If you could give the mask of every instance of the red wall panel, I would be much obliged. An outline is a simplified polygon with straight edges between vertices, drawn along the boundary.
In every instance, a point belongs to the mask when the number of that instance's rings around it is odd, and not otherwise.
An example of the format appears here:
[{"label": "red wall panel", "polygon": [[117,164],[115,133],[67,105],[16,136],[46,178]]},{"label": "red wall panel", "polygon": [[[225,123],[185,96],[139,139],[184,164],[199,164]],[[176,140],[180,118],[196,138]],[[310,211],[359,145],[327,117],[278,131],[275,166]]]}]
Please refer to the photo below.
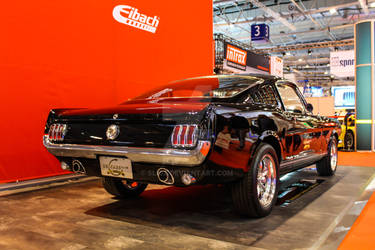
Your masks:
[{"label": "red wall panel", "polygon": [[[62,1],[39,0],[35,1],[19,0],[3,2],[0,12],[0,80],[1,84],[0,101],[0,182],[6,182],[62,174],[57,161],[42,146],[42,138],[45,120],[51,108],[108,106],[120,103],[143,92],[172,80],[201,75],[211,74],[213,68],[212,61],[212,0],[150,1],[131,0],[117,1],[68,0]],[[129,5],[148,15],[160,17],[160,22],[155,34],[134,28],[118,22],[112,16],[113,8],[118,5]]]}]

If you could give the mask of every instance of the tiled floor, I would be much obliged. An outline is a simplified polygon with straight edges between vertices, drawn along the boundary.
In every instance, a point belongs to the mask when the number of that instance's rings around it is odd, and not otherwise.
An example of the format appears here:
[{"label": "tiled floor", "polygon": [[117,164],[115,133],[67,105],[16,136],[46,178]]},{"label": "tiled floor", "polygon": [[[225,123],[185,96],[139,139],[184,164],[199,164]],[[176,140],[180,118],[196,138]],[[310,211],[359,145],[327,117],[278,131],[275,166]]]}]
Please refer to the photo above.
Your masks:
[{"label": "tiled floor", "polygon": [[375,172],[375,168],[355,167],[343,167],[338,169],[336,176],[329,178],[319,178],[314,170],[308,169],[292,174],[282,180],[284,189],[301,180],[324,180],[320,184],[303,194],[292,197],[291,202],[276,206],[271,215],[261,219],[250,219],[238,216],[233,212],[229,192],[223,187],[212,186],[183,188],[152,186],[136,199],[122,201],[113,199],[102,188],[98,180],[0,197],[0,249],[151,249],[173,249],[177,248],[196,249],[239,249],[246,248],[287,249],[312,247],[317,248],[325,247],[335,249],[345,234],[345,229],[340,231],[338,218],[343,218],[361,196],[365,187]]}]

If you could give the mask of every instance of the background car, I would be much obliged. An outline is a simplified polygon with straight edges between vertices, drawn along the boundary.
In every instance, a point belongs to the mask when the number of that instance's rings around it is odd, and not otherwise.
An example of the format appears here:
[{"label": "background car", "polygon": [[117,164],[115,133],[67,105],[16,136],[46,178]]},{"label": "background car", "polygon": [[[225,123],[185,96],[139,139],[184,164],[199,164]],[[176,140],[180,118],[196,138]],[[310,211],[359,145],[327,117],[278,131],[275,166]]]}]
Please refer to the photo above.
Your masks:
[{"label": "background car", "polygon": [[355,147],[355,123],[356,119],[355,118],[355,114],[351,112],[348,112],[345,116],[341,126],[342,132],[339,138],[339,142],[338,147],[342,149],[353,151],[354,151]]}]

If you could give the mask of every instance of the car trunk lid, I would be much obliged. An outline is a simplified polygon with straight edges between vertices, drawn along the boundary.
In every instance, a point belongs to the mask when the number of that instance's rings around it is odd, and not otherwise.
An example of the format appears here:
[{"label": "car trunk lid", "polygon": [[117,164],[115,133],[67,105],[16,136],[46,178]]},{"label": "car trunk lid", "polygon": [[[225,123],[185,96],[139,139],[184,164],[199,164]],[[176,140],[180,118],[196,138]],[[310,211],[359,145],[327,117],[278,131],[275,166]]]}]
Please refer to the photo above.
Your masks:
[{"label": "car trunk lid", "polygon": [[[179,124],[199,124],[203,118],[210,103],[195,102],[153,103],[133,103],[135,102],[107,108],[83,109],[54,110],[50,116],[48,124],[67,124],[67,131],[63,140],[58,143],[67,144],[102,145],[111,145],[141,147],[151,147],[158,148],[171,147],[171,135],[175,126]],[[118,136],[112,140],[108,139],[106,133],[109,126],[116,125],[120,132]]]}]

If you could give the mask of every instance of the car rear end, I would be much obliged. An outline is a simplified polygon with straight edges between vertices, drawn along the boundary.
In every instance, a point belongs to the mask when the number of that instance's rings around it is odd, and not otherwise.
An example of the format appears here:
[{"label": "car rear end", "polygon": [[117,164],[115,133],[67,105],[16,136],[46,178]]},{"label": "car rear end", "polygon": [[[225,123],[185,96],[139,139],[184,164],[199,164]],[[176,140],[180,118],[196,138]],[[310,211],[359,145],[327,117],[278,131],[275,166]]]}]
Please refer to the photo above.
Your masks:
[{"label": "car rear end", "polygon": [[209,104],[186,105],[180,109],[174,105],[155,105],[142,108],[139,104],[134,107],[128,107],[125,111],[123,105],[121,109],[81,110],[52,110],[49,115],[43,139],[44,145],[50,153],[57,157],[61,164],[62,169],[92,176],[107,176],[147,183],[152,183],[172,185],[190,185],[200,180],[199,174],[204,170],[204,164],[211,147],[211,121],[209,109]]}]

